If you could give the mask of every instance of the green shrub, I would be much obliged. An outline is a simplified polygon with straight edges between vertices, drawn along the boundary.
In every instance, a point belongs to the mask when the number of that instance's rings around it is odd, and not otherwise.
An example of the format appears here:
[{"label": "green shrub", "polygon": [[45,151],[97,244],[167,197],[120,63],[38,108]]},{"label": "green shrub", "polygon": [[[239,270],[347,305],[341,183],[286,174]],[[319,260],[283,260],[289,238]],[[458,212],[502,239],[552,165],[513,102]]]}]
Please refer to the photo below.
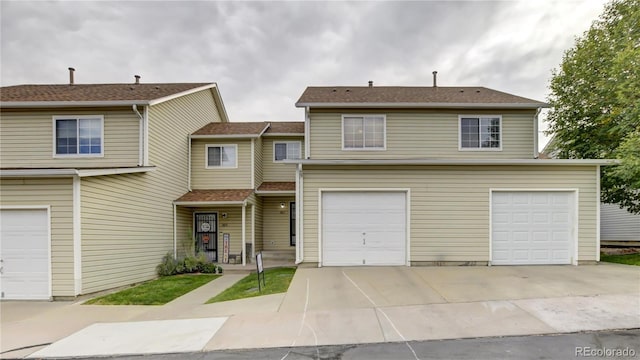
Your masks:
[{"label": "green shrub", "polygon": [[156,271],[159,276],[165,276],[189,273],[210,273],[215,274],[219,269],[221,274],[221,269],[209,261],[204,253],[200,253],[195,256],[187,256],[179,260],[174,259],[172,253],[167,253],[163,258],[160,264],[156,266]]},{"label": "green shrub", "polygon": [[163,258],[160,264],[157,265],[156,271],[159,276],[167,276],[176,274],[177,272],[178,261],[174,259],[172,253],[167,253]]}]

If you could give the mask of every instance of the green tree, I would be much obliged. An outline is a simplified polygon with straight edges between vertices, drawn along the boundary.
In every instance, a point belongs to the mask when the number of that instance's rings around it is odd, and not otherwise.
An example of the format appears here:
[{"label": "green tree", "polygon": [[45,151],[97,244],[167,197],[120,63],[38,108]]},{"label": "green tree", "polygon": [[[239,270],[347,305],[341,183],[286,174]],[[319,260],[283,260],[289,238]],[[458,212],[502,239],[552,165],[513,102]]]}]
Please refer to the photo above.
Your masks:
[{"label": "green tree", "polygon": [[616,158],[620,160],[620,165],[602,167],[601,189],[602,201],[609,203],[615,203],[633,213],[640,213],[640,0],[614,0],[607,4],[600,17],[581,38],[577,38],[574,47],[565,52],[560,68],[553,71],[550,86],[551,93],[549,99],[552,108],[548,115],[549,133],[554,135],[554,149],[560,158],[593,158],[597,159]]}]

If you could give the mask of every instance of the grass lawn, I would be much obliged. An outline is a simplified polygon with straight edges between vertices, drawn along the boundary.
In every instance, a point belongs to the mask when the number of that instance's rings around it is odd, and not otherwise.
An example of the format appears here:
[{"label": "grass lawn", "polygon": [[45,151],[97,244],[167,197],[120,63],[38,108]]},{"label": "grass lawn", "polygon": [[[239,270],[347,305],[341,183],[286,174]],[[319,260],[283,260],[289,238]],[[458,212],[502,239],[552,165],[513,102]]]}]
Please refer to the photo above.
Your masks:
[{"label": "grass lawn", "polygon": [[617,263],[640,266],[640,253],[635,253],[633,254],[610,255],[605,254],[601,254],[601,261],[608,262]]},{"label": "grass lawn", "polygon": [[257,273],[253,273],[240,280],[232,286],[216,296],[208,300],[207,303],[213,303],[252,297],[279,293],[286,292],[293,277],[296,270],[295,268],[276,268],[274,269],[266,269],[264,273],[266,286],[262,288],[261,292],[258,291]]},{"label": "grass lawn", "polygon": [[172,276],[162,277],[158,279],[143,283],[134,287],[111,294],[89,300],[83,304],[104,305],[163,305],[215,279],[221,275],[203,274],[194,275],[190,274]]}]

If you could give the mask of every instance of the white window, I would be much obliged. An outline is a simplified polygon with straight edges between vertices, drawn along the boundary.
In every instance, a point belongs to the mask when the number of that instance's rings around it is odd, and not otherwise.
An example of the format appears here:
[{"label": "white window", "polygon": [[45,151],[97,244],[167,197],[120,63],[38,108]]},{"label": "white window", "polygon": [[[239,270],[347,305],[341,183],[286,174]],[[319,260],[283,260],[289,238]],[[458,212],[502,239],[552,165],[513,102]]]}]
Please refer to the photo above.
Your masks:
[{"label": "white window", "polygon": [[301,158],[301,142],[274,142],[274,161],[290,160],[299,159]]},{"label": "white window", "polygon": [[56,116],[53,118],[54,136],[54,157],[79,156],[103,156],[103,116]]},{"label": "white window", "polygon": [[206,168],[237,168],[237,145],[233,144],[234,145],[206,145]]},{"label": "white window", "polygon": [[384,115],[343,115],[342,119],[343,123],[343,150],[384,150],[386,139],[386,119]]},{"label": "white window", "polygon": [[498,151],[502,150],[501,127],[501,116],[473,116],[461,115],[459,118],[459,150],[491,150]]}]

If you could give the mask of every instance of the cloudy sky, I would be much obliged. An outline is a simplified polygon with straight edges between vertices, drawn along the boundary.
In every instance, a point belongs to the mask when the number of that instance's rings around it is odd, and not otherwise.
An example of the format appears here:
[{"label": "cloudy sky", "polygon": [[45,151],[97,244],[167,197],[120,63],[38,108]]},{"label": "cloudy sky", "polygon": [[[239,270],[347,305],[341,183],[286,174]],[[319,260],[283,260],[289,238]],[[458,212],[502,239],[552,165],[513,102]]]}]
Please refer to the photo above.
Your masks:
[{"label": "cloudy sky", "polygon": [[311,2],[125,1],[55,1],[0,1],[1,81],[2,86],[29,83],[68,83],[68,66],[76,67],[76,83],[132,82],[134,74],[142,75],[142,82],[217,82],[232,121],[302,120],[303,111],[293,105],[307,85],[366,85],[369,79],[377,85],[432,85],[432,70],[437,70],[439,86],[484,86],[539,100],[546,100],[551,72],[561,61],[562,55],[601,13],[605,1],[507,1]]}]

